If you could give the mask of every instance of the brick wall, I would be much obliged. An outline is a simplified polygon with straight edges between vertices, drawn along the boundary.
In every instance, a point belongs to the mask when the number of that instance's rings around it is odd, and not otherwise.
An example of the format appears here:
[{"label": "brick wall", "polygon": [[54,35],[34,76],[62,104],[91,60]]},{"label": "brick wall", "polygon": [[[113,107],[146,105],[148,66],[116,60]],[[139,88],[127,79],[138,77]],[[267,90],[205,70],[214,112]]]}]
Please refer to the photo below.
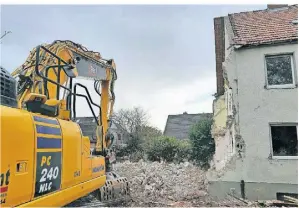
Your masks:
[{"label": "brick wall", "polygon": [[214,26],[215,46],[216,64],[216,68],[217,88],[217,95],[223,95],[224,93],[224,80],[223,75],[222,62],[224,62],[225,56],[225,38],[224,21],[224,17],[216,17],[218,18],[214,18]]}]

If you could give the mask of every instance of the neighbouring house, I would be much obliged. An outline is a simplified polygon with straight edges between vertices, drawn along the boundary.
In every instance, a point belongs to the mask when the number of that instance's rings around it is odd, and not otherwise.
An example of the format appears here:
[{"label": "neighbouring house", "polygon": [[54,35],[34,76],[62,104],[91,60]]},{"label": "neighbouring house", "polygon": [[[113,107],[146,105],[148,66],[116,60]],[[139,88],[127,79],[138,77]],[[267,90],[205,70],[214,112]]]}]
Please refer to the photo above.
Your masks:
[{"label": "neighbouring house", "polygon": [[[82,133],[84,136],[88,136],[90,138],[91,142],[91,147],[94,147],[96,142],[96,122],[94,118],[95,117],[78,117],[77,116],[76,121],[79,125],[81,127]],[[114,136],[115,140],[115,145],[118,146],[125,146],[128,136],[125,132],[122,131],[122,127],[121,129],[116,123],[112,122],[110,129]]]},{"label": "neighbouring house", "polygon": [[222,199],[228,192],[247,199],[256,200],[280,199],[283,194],[298,194],[298,140],[297,136],[298,108],[298,83],[297,79],[298,55],[298,5],[269,5],[263,10],[236,13],[223,17],[214,18],[217,89],[216,98],[213,104],[213,119],[212,134],[215,141],[216,149],[213,163],[215,168],[209,172],[209,193]]},{"label": "neighbouring house", "polygon": [[111,128],[111,132],[115,133],[114,134],[115,142],[116,146],[121,147],[125,147],[127,144],[129,137],[129,133],[128,133],[125,131],[123,129],[118,123],[113,122]]},{"label": "neighbouring house", "polygon": [[181,140],[188,139],[189,135],[190,129],[193,125],[199,121],[204,118],[212,118],[212,114],[210,113],[193,114],[189,114],[186,112],[182,113],[184,114],[172,115],[168,115],[168,116],[165,128],[163,135],[165,136],[174,137]]}]

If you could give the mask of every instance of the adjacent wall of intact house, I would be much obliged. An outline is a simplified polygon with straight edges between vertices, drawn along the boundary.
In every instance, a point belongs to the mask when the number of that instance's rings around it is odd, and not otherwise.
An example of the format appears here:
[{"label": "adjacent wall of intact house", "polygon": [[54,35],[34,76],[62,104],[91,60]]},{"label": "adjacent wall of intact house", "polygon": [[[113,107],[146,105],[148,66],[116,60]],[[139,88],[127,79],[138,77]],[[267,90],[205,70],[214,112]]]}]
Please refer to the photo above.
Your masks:
[{"label": "adjacent wall of intact house", "polygon": [[[294,52],[295,66],[298,66],[298,44],[289,44],[287,45],[260,47],[240,50],[234,52],[236,56],[235,62],[237,74],[233,72],[233,68],[227,68],[226,70],[229,80],[233,80],[237,78],[238,83],[237,88],[238,94],[233,95],[237,97],[238,103],[234,102],[237,107],[239,122],[240,139],[244,141],[244,157],[239,158],[232,164],[227,167],[220,180],[225,181],[236,181],[245,180],[245,182],[285,183],[292,184],[298,184],[298,166],[297,159],[290,159],[280,160],[271,158],[271,140],[270,135],[269,122],[293,122],[297,123],[298,89],[265,89],[265,80],[266,74],[264,62],[264,55],[270,53],[277,53]],[[295,68],[296,73],[297,75],[297,68]]]},{"label": "adjacent wall of intact house", "polygon": [[[217,78],[217,89],[223,90],[223,94],[217,93],[218,97],[214,101],[213,105],[214,111],[214,123],[212,128],[212,132],[216,145],[216,152],[214,156],[213,166],[207,175],[209,180],[209,191],[212,196],[224,197],[229,192],[235,192],[241,197],[240,181],[245,180],[245,191],[247,199],[276,199],[276,192],[291,193],[297,193],[298,175],[297,159],[293,160],[285,159],[283,160],[273,159],[270,154],[271,153],[270,122],[286,122],[297,123],[298,89],[265,89],[266,79],[266,75],[265,62],[264,58],[265,54],[286,53],[294,52],[295,64],[295,80],[297,80],[298,56],[298,45],[294,44],[259,46],[248,48],[236,49],[238,45],[231,45],[234,43],[233,38],[237,35],[233,32],[229,17],[219,17],[214,19],[216,64]],[[232,102],[232,110],[228,110],[228,99]],[[224,129],[223,127],[223,121],[227,121]],[[231,97],[226,97],[229,90]],[[233,151],[227,147],[234,147]],[[225,118],[223,114],[227,114]],[[223,76],[223,81],[220,76]]]},{"label": "adjacent wall of intact house", "polygon": [[295,74],[297,74],[298,58],[298,44],[287,44],[287,45],[260,47],[249,49],[244,49],[236,51],[236,59],[238,79],[239,122],[240,134],[245,142],[246,146],[245,152],[243,177],[245,181],[251,182],[287,183],[298,184],[298,163],[297,159],[289,160],[277,160],[271,159],[271,140],[270,135],[269,122],[293,122],[297,123],[298,110],[298,88],[290,89],[265,89],[266,81],[265,54],[288,53],[294,53],[295,67]]},{"label": "adjacent wall of intact house", "polygon": [[[224,70],[229,84],[233,91],[234,119],[237,125],[233,129],[231,137],[220,136],[214,140],[218,145],[218,153],[215,154],[215,166],[217,171],[209,171],[208,178],[210,182],[209,191],[212,195],[219,197],[225,197],[226,193],[235,192],[240,196],[240,181],[245,180],[245,187],[246,197],[253,200],[262,199],[276,199],[276,192],[291,193],[297,193],[298,179],[298,159],[275,159],[271,158],[271,140],[270,135],[269,122],[291,122],[297,123],[298,107],[298,88],[288,89],[265,89],[266,79],[266,72],[264,58],[265,54],[293,52],[294,56],[296,81],[297,80],[298,52],[298,44],[289,44],[277,46],[257,47],[249,49],[242,49],[234,51],[227,57]],[[235,153],[227,161],[227,157],[230,153],[226,143],[231,140],[235,144]],[[243,143],[243,149],[241,150],[236,147],[238,141]]]}]

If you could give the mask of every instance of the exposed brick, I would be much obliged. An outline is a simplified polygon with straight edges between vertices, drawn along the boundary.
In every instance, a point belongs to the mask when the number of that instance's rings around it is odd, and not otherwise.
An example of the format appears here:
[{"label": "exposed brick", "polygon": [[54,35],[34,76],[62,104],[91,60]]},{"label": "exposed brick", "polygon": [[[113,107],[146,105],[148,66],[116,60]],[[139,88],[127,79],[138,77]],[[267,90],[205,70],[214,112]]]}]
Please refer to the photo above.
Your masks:
[{"label": "exposed brick", "polygon": [[216,64],[216,68],[217,88],[217,95],[223,95],[224,93],[224,81],[223,74],[222,63],[224,62],[225,56],[225,38],[224,21],[224,17],[216,17],[218,18],[214,18],[214,25],[215,45],[215,50]]}]

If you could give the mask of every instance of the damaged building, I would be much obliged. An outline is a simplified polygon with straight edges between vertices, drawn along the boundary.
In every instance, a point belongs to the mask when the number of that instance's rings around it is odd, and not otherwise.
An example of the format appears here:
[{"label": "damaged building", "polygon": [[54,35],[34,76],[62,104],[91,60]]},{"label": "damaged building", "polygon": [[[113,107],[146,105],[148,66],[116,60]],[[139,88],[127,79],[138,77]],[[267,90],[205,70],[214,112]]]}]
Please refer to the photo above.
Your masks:
[{"label": "damaged building", "polygon": [[213,119],[212,134],[215,141],[216,149],[213,162],[213,168],[209,173],[209,194],[222,198],[228,193],[252,200],[264,200],[280,198],[281,196],[290,194],[297,195],[298,191],[298,170],[297,151],[298,141],[297,137],[298,95],[297,71],[298,63],[298,5],[270,5],[263,10],[236,13],[223,17],[214,18],[217,88],[216,98],[213,103]]}]

